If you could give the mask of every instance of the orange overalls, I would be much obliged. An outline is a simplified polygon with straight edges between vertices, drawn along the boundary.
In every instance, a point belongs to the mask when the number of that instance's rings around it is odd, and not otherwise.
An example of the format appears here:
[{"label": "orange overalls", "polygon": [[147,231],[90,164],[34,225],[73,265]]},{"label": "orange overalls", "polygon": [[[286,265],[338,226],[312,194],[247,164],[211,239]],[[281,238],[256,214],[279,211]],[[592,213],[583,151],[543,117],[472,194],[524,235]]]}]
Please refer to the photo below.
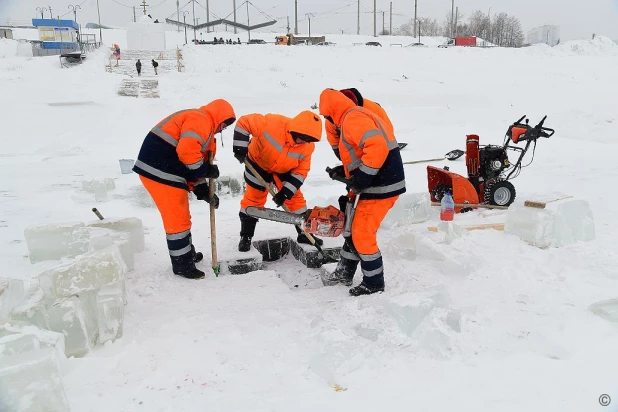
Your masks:
[{"label": "orange overalls", "polygon": [[340,91],[326,89],[320,96],[320,114],[341,131],[338,147],[346,176],[354,182],[354,186],[362,190],[352,223],[351,234],[342,248],[340,264],[346,264],[353,275],[360,260],[364,283],[383,284],[383,263],[376,237],[377,231],[382,221],[400,195],[406,191],[403,166],[398,145],[394,135],[392,125],[365,108],[358,107]]},{"label": "orange overalls", "polygon": [[188,256],[192,251],[191,231],[191,219],[189,207],[188,191],[193,190],[196,185],[207,184],[207,180],[202,178],[209,170],[209,156],[216,153],[216,142],[215,135],[221,128],[230,124],[235,120],[235,114],[231,105],[225,100],[219,99],[197,109],[183,110],[172,114],[161,121],[149,132],[144,141],[133,169],[139,176],[144,186],[153,199],[161,215],[167,238],[168,249],[171,257],[182,258]]},{"label": "orange overalls", "polygon": [[[234,135],[234,152],[247,154],[246,160],[250,163],[267,183],[274,183],[279,191],[285,193],[287,199],[284,204],[294,213],[303,213],[307,210],[306,201],[300,189],[310,169],[312,155],[315,148],[314,143],[296,144],[290,133],[294,132],[309,136],[317,141],[321,140],[322,128],[322,121],[317,115],[309,111],[305,111],[293,118],[275,114],[253,114],[241,116],[236,123]],[[245,212],[247,207],[252,206],[261,207],[265,205],[268,195],[267,189],[263,185],[247,168],[244,175],[246,183],[246,191],[241,201],[240,220],[248,218]]]}]

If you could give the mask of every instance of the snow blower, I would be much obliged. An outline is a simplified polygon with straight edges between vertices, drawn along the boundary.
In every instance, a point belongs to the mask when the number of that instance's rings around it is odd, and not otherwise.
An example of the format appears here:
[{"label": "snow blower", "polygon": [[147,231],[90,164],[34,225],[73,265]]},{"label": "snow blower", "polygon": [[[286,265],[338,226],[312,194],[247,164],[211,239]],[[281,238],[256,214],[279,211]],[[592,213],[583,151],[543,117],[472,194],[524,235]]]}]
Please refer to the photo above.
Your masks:
[{"label": "snow blower", "polygon": [[[446,192],[451,193],[456,204],[484,204],[498,206],[509,206],[515,199],[516,193],[515,188],[510,181],[518,176],[523,168],[528,166],[532,163],[538,139],[542,137],[548,138],[554,135],[554,130],[543,126],[547,115],[536,126],[531,127],[528,120],[525,115],[508,127],[503,146],[491,145],[479,146],[479,135],[466,135],[466,161],[468,176],[467,178],[450,171],[446,166],[442,169],[431,166],[427,167],[429,193],[433,202],[439,202]],[[532,158],[526,166],[522,165],[523,159],[532,145]],[[514,163],[509,160],[508,155],[509,150],[518,154],[518,158]],[[456,212],[467,211],[471,209],[464,207],[456,207]],[[525,147],[515,146],[525,142]]]}]

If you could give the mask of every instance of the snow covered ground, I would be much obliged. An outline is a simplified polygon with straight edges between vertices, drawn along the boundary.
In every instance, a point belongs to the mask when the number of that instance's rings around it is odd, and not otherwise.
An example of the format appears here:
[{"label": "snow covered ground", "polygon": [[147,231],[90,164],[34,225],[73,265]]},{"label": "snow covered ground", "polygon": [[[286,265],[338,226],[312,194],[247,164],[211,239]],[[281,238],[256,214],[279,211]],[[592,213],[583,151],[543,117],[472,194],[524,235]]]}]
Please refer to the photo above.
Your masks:
[{"label": "snow covered ground", "polygon": [[[524,411],[618,411],[618,327],[588,311],[590,303],[618,297],[618,221],[615,189],[618,124],[617,77],[618,47],[601,38],[551,48],[538,46],[523,49],[415,48],[352,46],[354,36],[331,36],[337,47],[189,46],[184,49],[186,71],[159,75],[160,99],[124,98],[115,93],[124,75],[105,73],[106,53],[93,54],[79,67],[60,69],[57,58],[0,57],[0,88],[2,92],[0,170],[0,259],[3,276],[30,279],[58,262],[29,263],[23,229],[29,225],[92,220],[95,205],[105,217],[137,216],[145,222],[147,251],[136,255],[135,269],[128,277],[124,337],[67,363],[63,381],[73,411],[312,411],[321,410]],[[435,209],[429,222],[379,231],[386,269],[386,291],[379,295],[351,299],[345,287],[322,287],[313,272],[289,258],[262,271],[240,276],[212,276],[208,260],[201,265],[209,276],[198,283],[172,276],[162,223],[135,174],[121,175],[118,159],[136,157],[145,134],[156,122],[175,110],[200,106],[218,97],[229,100],[238,114],[276,112],[292,116],[318,102],[320,92],[325,88],[355,87],[385,107],[394,123],[398,141],[410,143],[402,153],[404,161],[438,157],[455,148],[465,149],[465,134],[480,134],[481,144],[500,144],[508,125],[526,113],[533,123],[548,114],[546,125],[557,129],[554,138],[539,142],[533,164],[515,180],[519,203],[567,194],[589,201],[595,216],[597,241],[541,251],[502,231],[475,231],[447,245],[442,233],[428,233],[426,227],[439,221]],[[311,207],[343,193],[341,185],[331,182],[323,169],[337,163],[327,143],[318,144],[311,172],[303,189]],[[217,219],[220,260],[237,254],[239,197],[222,197]],[[193,242],[209,256],[209,218],[207,204],[193,200]],[[217,161],[223,173],[241,176],[242,168],[232,156],[232,131],[224,131]],[[83,180],[114,178],[116,186],[107,201],[95,203],[92,194],[81,191]],[[406,166],[408,192],[426,192],[426,164]],[[294,234],[294,228],[260,221],[256,238]],[[499,221],[504,215],[476,212],[455,218],[461,222]],[[412,243],[421,244],[424,252],[409,261]],[[601,407],[598,400],[605,393],[616,400],[608,407]],[[464,159],[447,165],[465,175]]]}]

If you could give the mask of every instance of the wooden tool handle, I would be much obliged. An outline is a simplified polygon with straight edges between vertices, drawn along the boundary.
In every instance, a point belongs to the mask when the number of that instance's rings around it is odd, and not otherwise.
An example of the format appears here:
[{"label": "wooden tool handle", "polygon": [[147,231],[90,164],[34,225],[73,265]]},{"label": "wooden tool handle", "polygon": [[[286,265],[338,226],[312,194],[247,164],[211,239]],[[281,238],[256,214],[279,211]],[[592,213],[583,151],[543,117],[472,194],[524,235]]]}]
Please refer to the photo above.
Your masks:
[{"label": "wooden tool handle", "polygon": [[[216,277],[218,277],[219,271],[218,259],[217,254],[216,233],[216,229],[215,208],[211,200],[210,209],[210,218],[211,240],[212,267]],[[214,195],[215,191],[215,186],[216,184],[215,179],[211,178],[209,180],[209,198],[212,199]],[[211,150],[209,157],[209,161],[210,165],[213,165],[213,153]]]},{"label": "wooden tool handle", "polygon": [[96,207],[94,207],[93,209],[92,207],[92,211],[100,220],[104,220],[104,218],[101,213],[100,213]]}]

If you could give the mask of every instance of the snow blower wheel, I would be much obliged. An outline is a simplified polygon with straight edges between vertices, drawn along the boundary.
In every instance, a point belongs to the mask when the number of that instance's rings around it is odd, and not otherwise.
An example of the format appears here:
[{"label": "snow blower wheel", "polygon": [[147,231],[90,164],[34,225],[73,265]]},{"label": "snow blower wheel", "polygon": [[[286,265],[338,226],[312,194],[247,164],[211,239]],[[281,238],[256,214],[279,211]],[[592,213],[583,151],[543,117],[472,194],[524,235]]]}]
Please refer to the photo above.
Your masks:
[{"label": "snow blower wheel", "polygon": [[486,204],[498,206],[510,206],[513,202],[515,200],[516,192],[513,184],[505,180],[491,180],[486,182],[484,192],[484,203]]}]

